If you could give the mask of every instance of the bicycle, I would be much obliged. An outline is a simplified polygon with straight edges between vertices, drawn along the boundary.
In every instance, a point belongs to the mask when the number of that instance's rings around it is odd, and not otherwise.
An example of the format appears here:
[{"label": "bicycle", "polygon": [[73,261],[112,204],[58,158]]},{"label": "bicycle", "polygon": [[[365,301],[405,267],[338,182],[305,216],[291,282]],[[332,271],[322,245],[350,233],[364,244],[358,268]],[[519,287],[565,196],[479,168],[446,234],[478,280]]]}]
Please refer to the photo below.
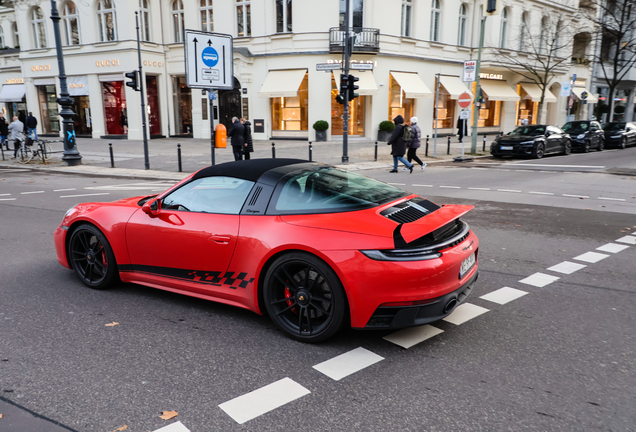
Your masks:
[{"label": "bicycle", "polygon": [[[20,140],[19,138],[20,144],[15,157],[19,163],[25,164],[29,162],[33,157],[33,152],[29,146],[27,146],[24,139]],[[15,147],[15,141],[17,140],[12,140]]]},{"label": "bicycle", "polygon": [[50,159],[52,153],[52,149],[49,143],[39,139],[32,141],[37,144],[38,148],[33,150],[33,157],[41,157],[43,164]]}]

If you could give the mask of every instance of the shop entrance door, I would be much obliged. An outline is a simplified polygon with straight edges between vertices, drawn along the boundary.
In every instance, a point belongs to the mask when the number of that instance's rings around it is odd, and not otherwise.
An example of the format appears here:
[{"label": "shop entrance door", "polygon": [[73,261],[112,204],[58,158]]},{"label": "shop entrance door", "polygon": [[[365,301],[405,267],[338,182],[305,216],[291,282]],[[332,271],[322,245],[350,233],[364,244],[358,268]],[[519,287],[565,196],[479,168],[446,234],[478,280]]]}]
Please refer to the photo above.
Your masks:
[{"label": "shop entrance door", "polygon": [[160,107],[159,103],[158,82],[157,76],[148,76],[147,74],[146,79],[147,103],[147,109],[149,126],[150,138],[161,137]]},{"label": "shop entrance door", "polygon": [[175,76],[172,77],[173,89],[173,95],[175,118],[175,128],[174,135],[178,135],[192,137],[192,104],[191,89],[186,86],[185,77]]},{"label": "shop entrance door", "polygon": [[234,90],[218,90],[219,104],[219,123],[224,124],[229,132],[232,123],[231,120],[233,117],[242,118],[241,107],[242,102],[241,99],[241,86],[239,81],[234,77]]},{"label": "shop entrance door", "polygon": [[[359,96],[349,103],[349,123],[348,134],[353,135],[364,136],[364,112],[365,96]],[[336,103],[335,96],[332,100],[332,106],[331,125],[332,135],[343,135],[344,117],[344,105]]]}]

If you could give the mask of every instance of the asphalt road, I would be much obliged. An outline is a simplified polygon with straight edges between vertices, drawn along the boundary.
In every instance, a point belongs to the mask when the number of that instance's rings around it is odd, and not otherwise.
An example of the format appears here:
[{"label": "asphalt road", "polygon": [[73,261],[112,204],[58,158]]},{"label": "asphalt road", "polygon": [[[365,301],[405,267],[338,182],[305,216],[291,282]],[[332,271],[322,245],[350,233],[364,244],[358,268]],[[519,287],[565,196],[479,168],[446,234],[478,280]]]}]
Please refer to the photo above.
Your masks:
[{"label": "asphalt road", "polygon": [[[480,278],[469,300],[476,317],[460,324],[443,321],[433,325],[443,332],[406,349],[391,342],[393,332],[346,331],[324,344],[306,345],[285,338],[268,319],[243,310],[136,285],[123,284],[107,291],[89,290],[55,260],[52,233],[69,207],[81,201],[107,201],[164,190],[170,182],[0,170],[0,258],[3,264],[0,276],[0,405],[0,431],[113,431],[126,425],[128,431],[153,431],[179,421],[190,431],[237,430],[337,430],[636,431],[636,318],[636,285],[633,281],[636,247],[626,243],[636,230],[635,177],[566,168],[511,168],[488,158],[476,165],[431,165],[423,172],[390,174],[383,169],[364,172],[439,202],[473,204],[476,208],[464,217],[480,239]],[[241,424],[218,406],[286,378],[305,389],[307,394]],[[337,381],[312,367],[353,350],[376,362]],[[508,286],[526,294],[503,305],[480,297]],[[574,165],[616,165],[607,160],[614,152],[584,154],[585,161]],[[265,408],[254,401],[241,408],[244,416]],[[610,243],[629,247],[615,253],[596,250]],[[173,410],[179,413],[173,420],[162,420],[160,413]],[[559,278],[544,286],[538,273]],[[620,160],[636,156],[636,148],[623,151]],[[554,266],[565,261],[586,266],[566,275],[577,265]],[[548,157],[540,163],[567,165]],[[411,343],[421,336],[408,333]]]}]

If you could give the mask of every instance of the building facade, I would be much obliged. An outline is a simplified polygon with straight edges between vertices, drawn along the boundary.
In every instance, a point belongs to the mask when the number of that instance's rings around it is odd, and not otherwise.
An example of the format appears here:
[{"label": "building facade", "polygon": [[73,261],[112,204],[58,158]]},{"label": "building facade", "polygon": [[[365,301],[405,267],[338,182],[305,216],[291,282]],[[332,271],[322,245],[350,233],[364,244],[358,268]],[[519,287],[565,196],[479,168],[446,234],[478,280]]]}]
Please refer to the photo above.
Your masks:
[{"label": "building facade", "polygon": [[[139,13],[144,88],[147,94],[148,133],[150,137],[173,136],[205,138],[210,136],[209,115],[228,126],[232,116],[250,118],[256,139],[314,139],[313,123],[322,119],[330,123],[328,134],[333,138],[343,133],[343,107],[335,102],[340,71],[327,72],[315,70],[318,63],[341,63],[345,0],[71,0],[58,2],[64,54],[70,92],[75,100],[75,124],[78,136],[141,139],[140,93],[126,86],[124,73],[138,69],[135,12]],[[462,82],[463,61],[477,58],[482,2],[451,0],[352,0],[355,45],[351,62],[372,64],[374,69],[357,73],[360,96],[350,104],[349,134],[375,140],[379,123],[401,114],[407,119],[416,115],[424,134],[454,134],[461,109],[456,102],[461,92],[475,93],[474,84]],[[577,88],[589,91],[590,65],[575,62],[575,50],[586,52],[590,47],[573,42],[560,53],[569,60],[554,72],[553,83],[547,93],[541,118],[537,115],[540,90],[511,67],[503,67],[497,51],[503,47],[522,57],[524,50],[515,42],[523,25],[530,32],[539,32],[544,17],[557,14],[565,19],[575,19],[579,0],[502,0],[502,13],[487,18],[482,67],[483,104],[479,114],[480,132],[495,133],[512,129],[515,125],[537,123],[564,124],[570,99],[560,95],[561,84],[577,73]],[[32,111],[39,121],[39,133],[58,135],[61,128],[55,99],[59,93],[58,73],[49,1],[17,0],[12,8],[0,8],[0,106],[10,117]],[[230,34],[234,37],[234,91],[220,91],[210,114],[207,92],[186,87],[183,39],[184,28]],[[587,105],[568,108],[575,117],[588,117]]]}]

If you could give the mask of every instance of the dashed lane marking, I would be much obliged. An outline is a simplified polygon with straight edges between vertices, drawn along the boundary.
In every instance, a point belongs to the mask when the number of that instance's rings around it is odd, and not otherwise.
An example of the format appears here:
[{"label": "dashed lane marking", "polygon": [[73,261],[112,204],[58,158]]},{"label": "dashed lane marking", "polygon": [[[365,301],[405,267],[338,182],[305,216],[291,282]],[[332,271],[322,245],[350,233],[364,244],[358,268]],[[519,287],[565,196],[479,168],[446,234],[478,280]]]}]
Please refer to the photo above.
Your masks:
[{"label": "dashed lane marking", "polygon": [[576,195],[568,194],[563,194],[561,195],[565,197],[582,198],[589,198],[589,196]]},{"label": "dashed lane marking", "polygon": [[605,166],[597,166],[575,165],[562,165],[540,164],[531,164],[523,163],[525,164],[518,163],[514,163],[512,164],[504,164],[507,165],[514,165],[517,167],[539,167],[562,168],[592,168],[603,169],[607,167]]},{"label": "dashed lane marking", "polygon": [[401,183],[387,183],[390,185],[405,186],[405,184]]},{"label": "dashed lane marking", "polygon": [[16,200],[16,198],[0,198],[0,201],[11,201]]},{"label": "dashed lane marking", "polygon": [[414,184],[411,186],[418,187],[433,187],[433,185],[428,185],[418,184]]},{"label": "dashed lane marking", "polygon": [[624,243],[632,245],[636,245],[636,237],[627,235],[616,240],[618,242]]},{"label": "dashed lane marking", "polygon": [[53,190],[53,192],[71,191],[73,191],[77,189],[75,188],[67,188],[65,189],[61,189]]},{"label": "dashed lane marking", "polygon": [[613,243],[609,243],[607,244],[602,246],[595,249],[603,252],[618,253],[630,247],[626,245],[621,245]]},{"label": "dashed lane marking", "polygon": [[521,193],[521,191],[519,190],[500,189],[497,189],[497,191],[504,192],[508,192]]},{"label": "dashed lane marking", "polygon": [[27,192],[21,192],[21,195],[36,194],[45,193],[45,191],[31,191]]},{"label": "dashed lane marking", "polygon": [[261,388],[223,403],[218,406],[238,423],[242,424],[248,421],[302,397],[310,393],[309,390],[289,378],[284,378]]},{"label": "dashed lane marking", "polygon": [[0,194],[0,196],[9,196],[12,194],[8,193],[4,193],[6,194]]},{"label": "dashed lane marking", "polygon": [[458,306],[450,315],[442,320],[456,325],[460,325],[468,321],[489,311],[488,309],[469,303],[465,303]]},{"label": "dashed lane marking", "polygon": [[320,372],[337,381],[374,364],[384,359],[384,358],[366,349],[360,347],[313,366],[313,368]]},{"label": "dashed lane marking", "polygon": [[547,268],[547,270],[556,272],[569,275],[577,271],[586,267],[586,265],[565,261],[561,263],[551,267]]},{"label": "dashed lane marking", "polygon": [[459,189],[461,189],[461,187],[457,186],[438,186],[441,188]]},{"label": "dashed lane marking", "polygon": [[468,187],[469,190],[480,190],[489,191],[492,189],[488,188],[482,188],[472,187]]},{"label": "dashed lane marking", "polygon": [[84,194],[70,195],[60,196],[60,198],[68,198],[77,197],[96,196],[104,195],[108,195],[111,193],[94,193],[92,194]]},{"label": "dashed lane marking", "polygon": [[620,201],[627,201],[624,199],[617,198],[603,197],[597,197],[597,199],[602,200]]},{"label": "dashed lane marking", "polygon": [[520,290],[508,287],[504,287],[485,295],[484,295],[479,298],[502,305],[503,305],[519,298],[529,293]]},{"label": "dashed lane marking", "polygon": [[546,195],[554,195],[554,193],[545,192],[531,191],[527,193],[531,194]]},{"label": "dashed lane marking", "polygon": [[573,258],[574,259],[585,262],[592,263],[596,263],[608,257],[609,255],[599,253],[595,252],[588,252],[586,253]]},{"label": "dashed lane marking", "polygon": [[163,427],[154,431],[155,432],[190,432],[190,430],[183,425],[180,421],[171,424]]},{"label": "dashed lane marking", "polygon": [[534,286],[539,288],[544,287],[560,279],[559,277],[549,275],[542,273],[538,272],[526,278],[519,281],[521,283]]},{"label": "dashed lane marking", "polygon": [[413,346],[444,332],[442,330],[430,325],[424,325],[422,326],[406,328],[399,331],[383,337],[385,340],[407,349]]}]

